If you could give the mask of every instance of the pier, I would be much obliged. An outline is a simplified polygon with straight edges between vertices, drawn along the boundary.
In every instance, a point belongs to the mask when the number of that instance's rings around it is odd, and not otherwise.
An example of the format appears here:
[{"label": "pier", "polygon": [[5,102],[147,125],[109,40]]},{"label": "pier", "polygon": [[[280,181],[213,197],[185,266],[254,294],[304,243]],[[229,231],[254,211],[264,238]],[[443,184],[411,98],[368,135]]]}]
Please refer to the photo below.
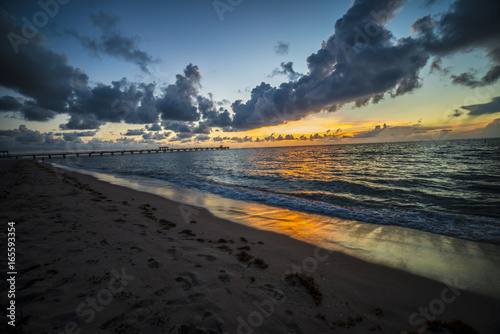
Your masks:
[{"label": "pier", "polygon": [[0,151],[0,158],[12,158],[19,159],[32,158],[35,160],[38,158],[46,158],[50,159],[53,157],[60,157],[65,158],[68,156],[74,156],[78,157],[81,155],[86,155],[89,157],[96,155],[102,156],[107,155],[115,156],[113,155],[138,154],[142,154],[144,153],[149,154],[154,153],[181,152],[215,150],[226,150],[230,148],[222,146],[216,147],[196,147],[178,148],[160,147],[156,149],[142,149],[120,150],[93,150],[71,151],[38,152],[30,153],[21,153],[9,154],[8,151]]}]

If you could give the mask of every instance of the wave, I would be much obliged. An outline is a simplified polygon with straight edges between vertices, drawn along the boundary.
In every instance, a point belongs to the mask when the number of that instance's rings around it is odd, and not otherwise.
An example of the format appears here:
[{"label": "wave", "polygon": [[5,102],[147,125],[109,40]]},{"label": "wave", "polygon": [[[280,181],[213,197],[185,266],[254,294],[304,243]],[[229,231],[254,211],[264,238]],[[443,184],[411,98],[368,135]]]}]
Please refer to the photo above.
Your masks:
[{"label": "wave", "polygon": [[[198,182],[159,175],[140,175],[174,183],[192,189],[199,190],[224,197],[239,200],[252,202],[304,212],[324,215],[382,225],[393,225],[421,230],[427,232],[450,236],[473,241],[500,244],[500,222],[492,218],[446,213],[430,210],[418,210],[392,206],[381,207],[379,203],[362,202],[338,196],[332,201],[333,195],[325,195],[320,192],[312,193],[304,193],[298,192],[294,194],[265,189],[257,189],[207,182]],[[328,196],[328,202],[313,198],[322,196]],[[331,203],[335,201],[340,204]]]}]

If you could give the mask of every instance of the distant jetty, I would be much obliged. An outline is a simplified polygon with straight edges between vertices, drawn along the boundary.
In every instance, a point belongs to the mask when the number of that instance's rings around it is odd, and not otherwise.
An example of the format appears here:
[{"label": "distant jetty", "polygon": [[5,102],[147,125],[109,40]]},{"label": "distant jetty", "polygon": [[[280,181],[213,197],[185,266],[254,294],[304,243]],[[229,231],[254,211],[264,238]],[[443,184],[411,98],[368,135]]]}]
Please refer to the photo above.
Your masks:
[{"label": "distant jetty", "polygon": [[90,157],[93,155],[110,155],[112,156],[116,154],[121,155],[139,153],[137,154],[149,153],[147,154],[154,153],[181,152],[212,150],[226,150],[230,148],[228,147],[221,146],[215,147],[202,147],[180,148],[161,147],[154,149],[144,149],[122,150],[93,150],[71,151],[38,152],[30,153],[22,153],[10,154],[9,151],[0,151],[0,158],[11,158],[19,159],[32,158],[35,160],[38,158],[46,158],[50,159],[53,157],[60,157],[65,158],[68,156],[74,156],[78,157],[81,155],[87,155]]}]

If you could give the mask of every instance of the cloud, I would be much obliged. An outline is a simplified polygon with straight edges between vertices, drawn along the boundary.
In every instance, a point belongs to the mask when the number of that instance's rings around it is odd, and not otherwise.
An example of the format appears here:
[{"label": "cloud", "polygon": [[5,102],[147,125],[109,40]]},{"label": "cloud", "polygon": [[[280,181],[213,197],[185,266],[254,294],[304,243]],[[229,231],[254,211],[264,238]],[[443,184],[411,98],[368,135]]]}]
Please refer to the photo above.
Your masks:
[{"label": "cloud", "polygon": [[202,123],[196,128],[192,131],[193,133],[200,134],[210,134],[211,130],[211,128],[206,125]]},{"label": "cloud", "polygon": [[283,75],[288,76],[289,80],[293,81],[303,76],[304,75],[293,70],[293,62],[282,62],[280,65],[281,69],[277,68],[274,69],[272,73],[269,77],[273,77],[277,75]]},{"label": "cloud", "polygon": [[387,129],[387,127],[385,123],[384,124],[382,128],[380,125],[378,125],[372,130],[361,132],[354,135],[353,134],[353,138],[366,138],[375,137],[377,136]]},{"label": "cloud", "polygon": [[129,37],[125,36],[117,29],[118,17],[100,11],[96,14],[89,14],[94,25],[100,29],[101,35],[97,38],[92,38],[87,36],[83,36],[74,30],[66,30],[66,33],[74,37],[80,41],[81,45],[95,55],[104,54],[136,64],[144,73],[149,73],[148,66],[152,64],[157,63],[152,56],[138,48],[136,44],[140,41],[140,37]]},{"label": "cloud", "polygon": [[445,75],[448,75],[450,71],[448,68],[443,68],[442,64],[442,60],[441,58],[437,58],[431,63],[430,68],[430,73],[431,73],[435,72],[433,71],[440,72]]},{"label": "cloud", "polygon": [[161,124],[157,123],[153,123],[155,124],[147,125],[145,127],[147,131],[161,131],[162,129]]},{"label": "cloud", "polygon": [[72,115],[69,120],[66,124],[59,124],[59,128],[63,130],[69,130],[71,129],[76,130],[95,129],[99,129],[105,122],[100,121],[96,119],[94,115]]},{"label": "cloud", "polygon": [[201,142],[199,141],[203,142],[211,140],[209,139],[211,138],[207,135],[201,135],[201,134],[197,136],[193,139],[196,141]]},{"label": "cloud", "polygon": [[187,139],[189,139],[195,135],[194,133],[186,132],[180,132],[182,133],[177,133],[177,135],[169,140],[171,142],[181,141],[181,142]]},{"label": "cloud", "polygon": [[128,129],[126,133],[121,135],[128,136],[139,136],[144,134],[145,132],[145,130],[143,129]]},{"label": "cloud", "polygon": [[[310,114],[322,111],[334,111],[347,103],[353,103],[357,107],[379,102],[384,96],[395,97],[412,92],[423,84],[419,73],[431,57],[436,57],[431,65],[431,70],[447,74],[448,69],[442,67],[441,58],[459,52],[466,52],[477,49],[484,49],[493,63],[498,63],[500,59],[500,21],[496,17],[500,4],[493,0],[485,0],[479,5],[473,0],[457,0],[440,16],[436,18],[429,16],[417,19],[412,26],[415,36],[402,38],[396,41],[393,35],[386,27],[405,1],[375,0],[356,0],[350,9],[335,23],[335,34],[322,43],[321,49],[307,58],[309,73],[300,77],[296,82],[285,82],[275,88],[264,82],[254,88],[248,101],[237,100],[232,105],[234,116],[232,125],[234,130],[246,130],[298,120]],[[500,74],[500,68],[494,64],[482,78],[478,80],[468,74],[452,77],[452,82],[472,86],[492,84],[497,81]],[[276,72],[287,73],[284,69]]]},{"label": "cloud", "polygon": [[0,130],[0,137],[9,137],[14,138],[15,141],[22,143],[44,143],[44,135],[37,131],[30,130],[24,125],[20,125],[18,129],[10,130]]},{"label": "cloud", "polygon": [[80,138],[83,137],[92,137],[98,132],[96,131],[84,131],[78,132],[74,131],[76,132],[70,132],[58,134],[53,134],[56,135],[62,135],[63,139],[66,141],[71,141],[69,142],[75,141],[82,142]]},{"label": "cloud", "polygon": [[202,96],[197,96],[198,108],[199,111],[204,120],[204,125],[211,127],[219,127],[223,128],[227,127],[231,125],[231,118],[230,114],[228,110],[221,107],[217,110],[216,105],[221,105],[221,102],[214,102],[211,97],[210,99]]},{"label": "cloud", "polygon": [[17,99],[11,96],[9,96],[5,95],[5,96],[0,97],[0,111],[17,111],[21,109],[22,105]]},{"label": "cloud", "polygon": [[464,112],[458,109],[456,109],[453,113],[449,115],[449,118],[456,117],[457,117],[457,118],[462,116],[464,113]]},{"label": "cloud", "polygon": [[68,112],[71,116],[69,122],[60,126],[63,129],[97,129],[103,124],[107,122],[119,123],[123,121],[130,124],[139,124],[152,123],[158,120],[159,112],[156,107],[156,99],[153,94],[155,89],[155,84],[137,84],[128,82],[125,77],[119,81],[114,81],[109,85],[99,84],[92,88],[88,87],[85,83],[81,89],[75,91],[72,98],[68,103],[69,107]]},{"label": "cloud", "polygon": [[[155,124],[161,119],[165,121],[193,122],[198,121],[204,115],[204,127],[228,127],[232,120],[228,110],[211,108],[203,113],[198,110],[198,102],[201,98],[198,94],[201,75],[198,67],[190,64],[184,70],[184,75],[177,75],[175,84],[169,85],[159,96],[155,96],[156,84],[133,83],[124,78],[108,85],[99,83],[92,88],[89,84],[89,77],[83,70],[69,66],[65,56],[48,50],[42,35],[38,34],[26,43],[14,44],[18,51],[17,55],[8,38],[1,39],[0,62],[8,65],[0,72],[0,85],[13,90],[23,95],[21,99],[10,96],[0,97],[0,112],[17,112],[25,119],[33,121],[47,121],[59,114],[69,114],[69,120],[59,127],[64,130],[77,130],[98,129],[106,123]],[[0,32],[6,37],[10,32],[22,36],[21,28],[13,25],[3,10],[1,11]],[[102,13],[94,17],[95,24],[102,30],[113,31],[117,19]],[[161,130],[156,127],[149,131]]]},{"label": "cloud", "polygon": [[278,41],[276,46],[275,44],[274,48],[275,52],[280,55],[284,55],[288,54],[289,50],[289,44],[288,42]]},{"label": "cloud", "polygon": [[217,142],[221,142],[226,140],[230,140],[230,138],[226,136],[226,137],[217,136],[217,137],[212,138],[212,141]]},{"label": "cloud", "polygon": [[244,138],[238,137],[234,137],[230,138],[230,140],[235,142],[240,143],[253,142],[253,141],[252,137],[245,136]]},{"label": "cloud", "polygon": [[467,52],[478,49],[483,49],[494,64],[481,80],[476,80],[471,73],[463,73],[457,76],[452,76],[453,83],[474,87],[493,83],[497,81],[500,75],[500,29],[500,20],[498,20],[498,14],[500,10],[500,3],[495,0],[474,1],[470,0],[457,0],[451,4],[449,10],[438,19],[434,19],[430,15],[417,19],[411,28],[419,35],[421,43],[427,51],[439,57],[447,56],[456,52]]},{"label": "cloud", "polygon": [[20,110],[23,116],[26,120],[35,121],[47,121],[55,117],[56,113],[53,111],[42,107],[38,102],[30,101],[26,101]]},{"label": "cloud", "polygon": [[181,122],[163,121],[162,124],[163,128],[167,130],[171,130],[175,132],[188,133],[190,133],[194,128],[193,124],[185,123],[186,122]]},{"label": "cloud", "polygon": [[390,141],[399,140],[407,140],[411,139],[415,140],[430,139],[428,138],[437,139],[442,139],[446,137],[451,130],[452,129],[444,129],[440,127],[427,126],[423,126],[420,121],[416,124],[412,125],[406,125],[388,126],[384,123],[383,125],[376,125],[374,129],[358,132],[350,136],[348,135],[341,136],[341,138],[346,139],[350,138],[357,139],[365,139],[370,138],[379,140],[386,140]]},{"label": "cloud", "polygon": [[55,138],[52,133],[41,133],[41,132],[28,129],[25,125],[20,125],[18,129],[6,130],[0,130],[0,146],[8,148],[11,150],[36,150],[42,148],[46,149],[51,148],[63,148],[67,147],[67,142],[64,140],[59,138]]},{"label": "cloud", "polygon": [[164,133],[157,132],[153,133],[149,132],[150,133],[144,133],[141,137],[145,140],[149,140],[160,141],[166,139],[170,134],[170,132]]},{"label": "cloud", "polygon": [[93,131],[81,131],[65,132],[53,133],[54,136],[62,136],[65,140],[70,141],[75,138],[78,137],[93,137],[97,132],[97,130]]},{"label": "cloud", "polygon": [[[0,85],[17,92],[28,98],[29,103],[24,110],[17,105],[18,109],[27,120],[41,120],[53,117],[58,113],[67,113],[67,101],[72,93],[72,84],[76,80],[74,68],[68,65],[66,56],[46,49],[46,42],[41,34],[35,34],[29,39],[24,38],[22,27],[13,25],[5,11],[0,7],[0,35],[4,37],[0,38],[0,63],[4,64],[0,73]],[[12,100],[4,97],[2,102],[13,102]]]},{"label": "cloud", "polygon": [[385,27],[403,3],[384,0],[369,1],[365,0],[358,0],[335,25],[335,34],[322,44],[321,49],[307,58],[309,73],[303,76],[295,82],[282,83],[278,88],[263,82],[252,90],[250,100],[244,102],[240,100],[233,102],[232,107],[234,112],[233,129],[247,130],[265,126],[277,125],[289,121],[298,120],[312,113],[316,113],[323,110],[334,111],[343,104],[353,102],[360,106],[372,100],[379,101],[385,93],[389,92],[392,97],[408,93],[419,87],[422,83],[418,73],[426,64],[430,54],[423,49],[418,40],[411,38],[403,38],[394,43],[394,36]]},{"label": "cloud", "polygon": [[467,72],[462,73],[459,75],[451,75],[452,83],[465,86],[472,87],[472,88],[484,86],[489,85],[496,82],[500,76],[500,66],[493,66],[482,78],[478,80],[473,73]]},{"label": "cloud", "polygon": [[[65,55],[54,53],[46,48],[47,43],[41,34],[37,34],[27,42],[12,45],[8,38],[0,38],[0,62],[10,66],[5,66],[0,73],[0,86],[10,88],[26,97],[22,105],[20,101],[15,102],[13,97],[4,96],[0,101],[1,111],[17,110],[26,120],[41,121],[47,121],[54,118],[58,114],[70,114],[70,119],[66,124],[60,125],[61,129],[97,129],[107,122],[152,123],[157,121],[159,113],[156,107],[156,99],[153,94],[155,89],[155,84],[138,84],[130,83],[125,79],[114,82],[110,85],[99,84],[93,88],[88,85],[89,77],[80,69],[69,66]],[[0,34],[6,36],[12,33],[23,37],[21,27],[12,24],[4,11],[0,10]],[[16,54],[14,46],[19,50]]]},{"label": "cloud", "polygon": [[468,115],[471,116],[478,116],[486,114],[492,114],[500,112],[500,96],[492,98],[491,102],[480,104],[465,106],[459,107],[468,111],[469,111]]},{"label": "cloud", "polygon": [[481,135],[484,137],[499,138],[500,136],[500,117],[496,119],[492,120],[483,130]]},{"label": "cloud", "polygon": [[165,89],[163,97],[157,100],[157,107],[163,120],[182,121],[195,121],[199,120],[200,116],[197,109],[196,102],[201,77],[201,73],[198,66],[190,64],[184,69],[184,75],[179,74],[177,75],[175,84],[171,84]]}]

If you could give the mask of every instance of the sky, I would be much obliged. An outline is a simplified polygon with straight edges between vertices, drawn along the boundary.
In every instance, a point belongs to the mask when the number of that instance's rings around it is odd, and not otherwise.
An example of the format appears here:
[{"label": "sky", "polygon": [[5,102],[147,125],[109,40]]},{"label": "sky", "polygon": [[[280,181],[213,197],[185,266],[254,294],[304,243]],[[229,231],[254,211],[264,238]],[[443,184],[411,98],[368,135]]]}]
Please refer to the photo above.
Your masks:
[{"label": "sky", "polygon": [[130,148],[227,146],[240,147],[307,145],[346,143],[500,137],[500,2],[491,0],[392,0],[316,1],[220,0],[145,1],[2,0],[0,8],[0,150],[20,151]]}]

